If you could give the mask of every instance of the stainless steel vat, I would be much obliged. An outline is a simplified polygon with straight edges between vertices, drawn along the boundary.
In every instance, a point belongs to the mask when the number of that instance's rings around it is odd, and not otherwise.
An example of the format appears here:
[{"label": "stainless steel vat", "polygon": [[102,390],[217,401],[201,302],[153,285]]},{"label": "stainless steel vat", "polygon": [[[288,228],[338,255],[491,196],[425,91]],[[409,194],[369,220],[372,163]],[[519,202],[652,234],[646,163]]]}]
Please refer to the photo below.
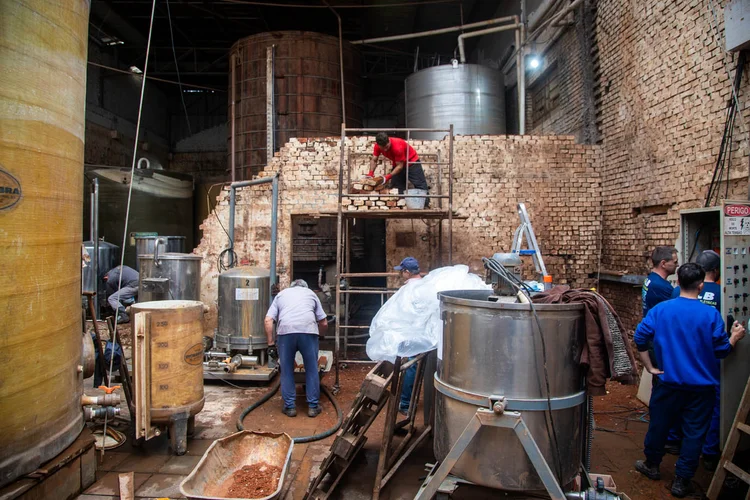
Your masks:
[{"label": "stainless steel vat", "polygon": [[[191,176],[174,172],[141,168],[136,170],[133,179],[133,190],[127,229],[128,241],[125,251],[125,265],[137,270],[137,254],[131,237],[134,233],[145,232],[155,232],[159,234],[186,236],[187,250],[192,250],[193,238],[193,180]],[[130,179],[130,169],[99,168],[86,170],[86,176],[99,179],[99,236],[107,240],[121,242],[125,230],[124,225]],[[90,208],[88,202],[84,207],[84,227],[89,228]],[[91,183],[85,182],[83,195],[88,196]]]},{"label": "stainless steel vat", "polygon": [[103,241],[99,242],[98,276],[94,276],[93,261],[94,241],[85,241],[83,244],[92,259],[88,266],[82,268],[82,291],[97,291],[97,298],[99,306],[106,304],[106,284],[102,279],[108,271],[119,265],[120,251],[120,247],[116,245]]},{"label": "stainless steel vat", "polygon": [[270,305],[270,270],[261,268],[245,266],[231,269],[219,275],[218,284],[218,331],[214,341],[217,347],[229,350],[251,352],[255,349],[261,349],[267,347],[267,342],[264,330],[264,319]]},{"label": "stainless steel vat", "polygon": [[[493,302],[486,300],[494,292],[483,291],[452,291],[439,293],[443,323],[443,344],[436,377],[436,410],[434,450],[437,461],[444,459],[480,405],[491,396],[502,396],[509,400],[508,409],[521,411],[524,420],[551,469],[557,474],[558,454],[563,486],[575,479],[582,458],[583,436],[582,418],[585,399],[583,374],[578,364],[582,348],[583,306],[578,304],[552,305],[535,305],[545,342],[551,401],[553,405],[552,415],[560,452],[555,454],[554,439],[547,429],[547,401],[541,338],[529,305]],[[544,490],[544,486],[514,433],[510,429],[482,428],[452,470],[453,474],[480,485],[507,490],[527,491]]]},{"label": "stainless steel vat", "polygon": [[161,253],[157,252],[153,255],[139,255],[138,260],[140,264],[139,279],[139,289],[138,302],[165,300],[185,300],[200,301],[200,275],[201,257],[193,254],[175,253]]},{"label": "stainless steel vat", "polygon": [[154,254],[154,251],[156,244],[157,239],[164,241],[160,245],[160,252],[177,253],[185,253],[186,249],[186,236],[150,236],[134,236],[135,243],[136,255],[140,256],[141,255]]},{"label": "stainless steel vat", "polygon": [[[455,134],[504,134],[506,129],[505,108],[505,86],[502,72],[488,67],[471,64],[460,64],[455,67],[448,65],[436,66],[419,71],[406,78],[406,100],[407,126],[413,128],[447,128],[453,123]],[[413,132],[410,137],[414,139],[441,139],[447,134],[443,133]]]}]

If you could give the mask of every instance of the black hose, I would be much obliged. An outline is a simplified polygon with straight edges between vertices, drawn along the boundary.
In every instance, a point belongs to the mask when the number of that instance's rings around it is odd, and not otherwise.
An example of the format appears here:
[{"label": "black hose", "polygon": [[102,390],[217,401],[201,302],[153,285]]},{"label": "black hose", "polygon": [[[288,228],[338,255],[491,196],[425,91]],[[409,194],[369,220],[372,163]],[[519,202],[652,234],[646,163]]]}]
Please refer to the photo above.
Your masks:
[{"label": "black hose", "polygon": [[[293,437],[294,443],[299,444],[312,442],[324,439],[337,432],[343,423],[343,414],[336,399],[330,392],[326,386],[321,385],[321,390],[331,402],[337,413],[337,422],[334,426],[323,432],[309,436]],[[279,389],[280,385],[280,379],[277,379],[266,394],[263,395],[260,399],[243,410],[238,419],[236,426],[239,431],[245,430],[243,423],[244,418],[250,413],[272,398]]]}]

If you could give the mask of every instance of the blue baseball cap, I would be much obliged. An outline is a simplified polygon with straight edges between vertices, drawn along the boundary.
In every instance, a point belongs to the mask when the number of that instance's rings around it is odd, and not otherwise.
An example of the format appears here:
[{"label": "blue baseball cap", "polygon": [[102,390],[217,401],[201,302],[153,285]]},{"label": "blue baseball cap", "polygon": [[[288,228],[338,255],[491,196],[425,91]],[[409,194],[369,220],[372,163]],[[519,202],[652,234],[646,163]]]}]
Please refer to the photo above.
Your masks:
[{"label": "blue baseball cap", "polygon": [[404,270],[408,271],[413,274],[419,273],[419,263],[415,258],[411,257],[407,257],[402,260],[400,264],[394,267],[394,271],[395,270],[399,271]]}]

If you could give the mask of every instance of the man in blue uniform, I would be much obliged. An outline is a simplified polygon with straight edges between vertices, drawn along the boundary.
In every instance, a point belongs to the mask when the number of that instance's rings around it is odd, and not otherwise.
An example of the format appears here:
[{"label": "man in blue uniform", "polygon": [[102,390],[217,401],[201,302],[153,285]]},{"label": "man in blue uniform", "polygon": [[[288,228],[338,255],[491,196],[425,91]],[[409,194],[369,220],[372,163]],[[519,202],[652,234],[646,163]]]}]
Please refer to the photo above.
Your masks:
[{"label": "man in blue uniform", "polygon": [[[711,250],[705,250],[697,257],[696,261],[706,272],[703,288],[697,299],[701,302],[714,308],[721,314],[721,287],[720,280],[721,260],[719,254]],[[705,469],[714,470],[720,457],[719,443],[720,423],[720,388],[717,384],[715,403],[710,427],[704,443],[702,451]],[[670,432],[666,448],[668,452],[679,455],[681,436],[680,430],[681,421],[670,430]],[[672,297],[676,298],[680,296],[681,287],[677,286],[674,290]]]},{"label": "man in blue uniform", "polygon": [[645,318],[650,309],[662,301],[669,300],[672,296],[673,288],[666,278],[674,273],[677,267],[678,262],[676,249],[671,247],[663,246],[658,246],[653,251],[651,257],[653,267],[643,284],[642,289],[642,307],[643,317]]},{"label": "man in blue uniform", "polygon": [[[675,478],[671,486],[672,495],[681,499],[689,493],[691,481],[695,473],[704,440],[709,428],[715,399],[716,387],[719,382],[719,368],[716,361],[729,355],[733,347],[745,334],[745,328],[736,321],[732,327],[731,335],[727,336],[721,315],[715,308],[701,303],[697,297],[702,291],[705,272],[697,263],[689,263],[679,267],[678,280],[681,288],[680,297],[657,304],[637,327],[634,338],[644,367],[660,382],[654,386],[649,404],[651,417],[644,445],[645,460],[635,462],[635,469],[653,481],[660,479],[659,466],[662,460],[669,431],[673,424],[681,418],[683,439],[679,458],[675,467]],[[654,353],[661,370],[654,367],[647,353],[649,341],[654,343]]]}]

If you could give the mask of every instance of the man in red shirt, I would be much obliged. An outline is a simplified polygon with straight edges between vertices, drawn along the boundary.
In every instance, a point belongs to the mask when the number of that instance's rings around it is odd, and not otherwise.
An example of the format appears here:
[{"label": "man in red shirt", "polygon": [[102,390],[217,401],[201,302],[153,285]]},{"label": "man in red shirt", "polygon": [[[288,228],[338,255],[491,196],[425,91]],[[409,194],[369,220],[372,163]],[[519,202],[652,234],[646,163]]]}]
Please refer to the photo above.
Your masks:
[{"label": "man in red shirt", "polygon": [[[373,178],[377,165],[378,158],[382,155],[392,161],[392,170],[384,176],[387,183],[390,179],[392,187],[398,188],[399,193],[403,193],[407,187],[406,170],[407,150],[408,152],[408,179],[416,189],[429,190],[423,169],[417,152],[405,140],[398,138],[389,138],[386,133],[381,132],[376,135],[376,142],[370,162],[370,169],[368,176]],[[425,208],[429,207],[429,198],[426,198]]]}]

